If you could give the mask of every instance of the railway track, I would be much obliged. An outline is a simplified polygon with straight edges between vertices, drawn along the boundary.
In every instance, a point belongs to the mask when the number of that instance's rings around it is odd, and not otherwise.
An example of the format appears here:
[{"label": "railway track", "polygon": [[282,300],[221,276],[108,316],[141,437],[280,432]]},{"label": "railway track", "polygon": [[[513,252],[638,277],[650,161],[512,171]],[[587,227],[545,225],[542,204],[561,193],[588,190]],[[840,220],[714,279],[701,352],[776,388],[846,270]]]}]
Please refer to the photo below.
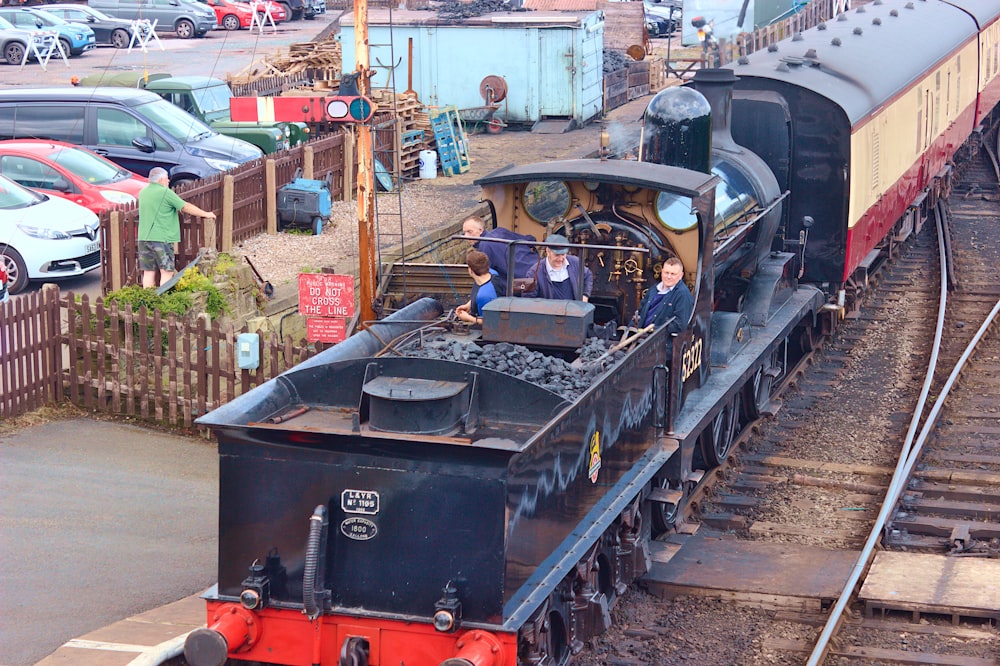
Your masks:
[{"label": "railway track", "polygon": [[[577,664],[635,666],[642,664],[805,664],[878,514],[916,406],[931,352],[941,278],[933,221],[883,270],[864,308],[790,378],[775,418],[751,425],[731,459],[702,489],[690,521],[655,550],[653,568],[636,594],[628,595],[615,610],[615,628],[577,658]],[[987,335],[942,412],[884,533],[881,549],[839,626],[821,664],[898,663],[979,666],[1000,663],[1000,639],[993,622],[1000,616],[991,581],[999,574],[1000,526],[1000,340]],[[949,253],[955,264],[936,376],[930,388],[930,403],[935,401],[956,362],[1000,295],[1000,189],[986,159],[977,160],[967,171],[950,198]]]}]

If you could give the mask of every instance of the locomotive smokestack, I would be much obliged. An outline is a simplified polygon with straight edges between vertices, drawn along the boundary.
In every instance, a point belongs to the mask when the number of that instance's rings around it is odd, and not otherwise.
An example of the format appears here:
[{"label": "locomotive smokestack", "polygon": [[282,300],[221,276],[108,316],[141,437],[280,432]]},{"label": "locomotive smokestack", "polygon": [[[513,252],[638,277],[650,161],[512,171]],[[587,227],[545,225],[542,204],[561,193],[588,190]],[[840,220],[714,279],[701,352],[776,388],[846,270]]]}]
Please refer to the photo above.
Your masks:
[{"label": "locomotive smokestack", "polygon": [[686,168],[710,174],[710,160],[712,141],[712,109],[705,97],[694,89],[685,86],[666,89],[656,94],[644,113],[640,157],[641,161]]},{"label": "locomotive smokestack", "polygon": [[728,69],[700,69],[695,72],[692,86],[706,98],[711,108],[711,121],[712,143],[713,149],[728,152],[743,152],[733,139],[731,132],[731,120],[732,92],[737,78],[733,71]]}]

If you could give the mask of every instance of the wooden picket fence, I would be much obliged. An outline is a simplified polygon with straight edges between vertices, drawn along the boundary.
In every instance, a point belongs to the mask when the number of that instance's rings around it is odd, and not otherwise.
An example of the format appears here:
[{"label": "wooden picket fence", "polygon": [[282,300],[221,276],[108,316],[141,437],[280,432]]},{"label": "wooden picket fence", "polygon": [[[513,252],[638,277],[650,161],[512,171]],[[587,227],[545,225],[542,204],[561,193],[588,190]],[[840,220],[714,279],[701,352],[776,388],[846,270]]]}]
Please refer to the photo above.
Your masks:
[{"label": "wooden picket fence", "polygon": [[58,401],[62,393],[60,382],[62,354],[59,332],[60,312],[58,289],[48,289],[0,304],[0,420],[17,416]]},{"label": "wooden picket fence", "polygon": [[92,304],[86,294],[78,300],[71,292],[60,294],[58,287],[51,284],[38,293],[27,295],[0,306],[0,418],[15,417],[45,405],[67,401],[89,411],[124,416],[176,427],[191,428],[196,418],[269,380],[325,348],[322,344],[296,345],[287,335],[283,341],[274,332],[258,337],[258,369],[242,370],[237,366],[237,339],[247,328],[237,329],[230,320],[168,316],[106,303],[100,297]]}]

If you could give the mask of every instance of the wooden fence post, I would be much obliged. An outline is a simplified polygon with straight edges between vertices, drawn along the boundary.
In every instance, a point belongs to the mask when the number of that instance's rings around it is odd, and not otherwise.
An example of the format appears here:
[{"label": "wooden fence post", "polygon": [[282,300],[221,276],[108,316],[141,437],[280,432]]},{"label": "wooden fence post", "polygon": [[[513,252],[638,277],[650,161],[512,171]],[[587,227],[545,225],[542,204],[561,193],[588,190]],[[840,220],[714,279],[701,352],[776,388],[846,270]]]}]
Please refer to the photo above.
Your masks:
[{"label": "wooden fence post", "polygon": [[313,179],[314,167],[314,149],[311,145],[306,145],[303,151],[303,178],[308,179]]},{"label": "wooden fence post", "polygon": [[109,233],[109,248],[107,248],[107,261],[111,269],[111,290],[115,291],[123,288],[122,276],[122,272],[124,261],[124,251],[122,243],[121,222],[121,213],[117,210],[112,210],[110,214]]},{"label": "wooden fence post", "polygon": [[276,166],[273,159],[268,159],[265,163],[265,205],[266,233],[270,235],[277,235],[277,213],[276,209],[277,203]]},{"label": "wooden fence post", "polygon": [[[232,175],[226,174],[223,179],[222,216],[222,229],[221,246],[217,245],[214,236],[206,246],[213,248],[220,247],[220,252],[230,252],[233,245],[233,217],[234,195],[234,179]],[[206,220],[206,222],[212,222],[212,220]],[[206,223],[206,231],[209,229]]]}]

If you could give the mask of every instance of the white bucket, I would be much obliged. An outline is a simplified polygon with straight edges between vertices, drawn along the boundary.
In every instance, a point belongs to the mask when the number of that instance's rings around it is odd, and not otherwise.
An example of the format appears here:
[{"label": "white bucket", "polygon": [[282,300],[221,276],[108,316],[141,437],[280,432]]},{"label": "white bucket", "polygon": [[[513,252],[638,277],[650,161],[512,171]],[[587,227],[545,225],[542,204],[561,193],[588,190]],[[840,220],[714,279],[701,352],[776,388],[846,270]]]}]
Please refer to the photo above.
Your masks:
[{"label": "white bucket", "polygon": [[437,152],[432,150],[422,150],[419,154],[419,177],[422,179],[433,179],[437,177]]}]

